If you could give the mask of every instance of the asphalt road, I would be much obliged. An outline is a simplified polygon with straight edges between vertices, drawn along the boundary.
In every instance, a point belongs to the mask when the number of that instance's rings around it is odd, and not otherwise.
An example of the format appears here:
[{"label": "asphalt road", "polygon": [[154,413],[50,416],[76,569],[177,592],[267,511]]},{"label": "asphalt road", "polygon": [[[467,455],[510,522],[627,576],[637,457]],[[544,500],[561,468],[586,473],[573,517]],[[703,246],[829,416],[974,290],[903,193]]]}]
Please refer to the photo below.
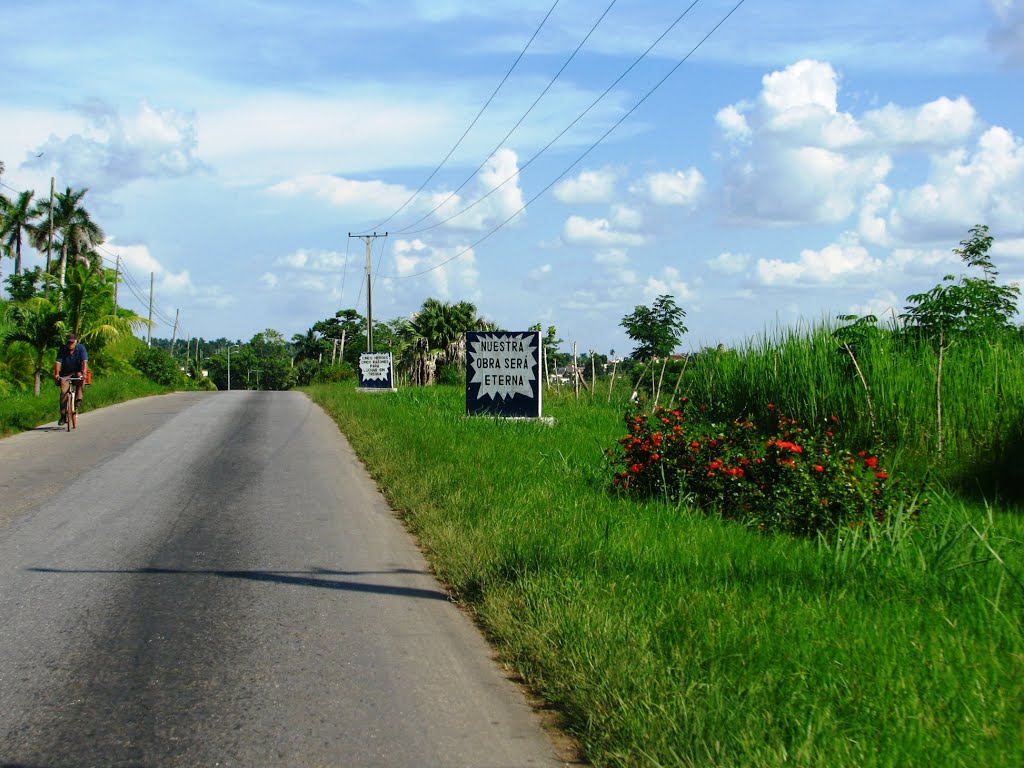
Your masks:
[{"label": "asphalt road", "polygon": [[450,600],[330,419],[300,393],[232,392],[180,394],[142,400],[80,415],[78,431],[68,434],[51,425],[0,441],[0,766],[63,768],[90,766],[366,766],[513,767],[562,765],[532,709],[494,661],[476,629]]}]

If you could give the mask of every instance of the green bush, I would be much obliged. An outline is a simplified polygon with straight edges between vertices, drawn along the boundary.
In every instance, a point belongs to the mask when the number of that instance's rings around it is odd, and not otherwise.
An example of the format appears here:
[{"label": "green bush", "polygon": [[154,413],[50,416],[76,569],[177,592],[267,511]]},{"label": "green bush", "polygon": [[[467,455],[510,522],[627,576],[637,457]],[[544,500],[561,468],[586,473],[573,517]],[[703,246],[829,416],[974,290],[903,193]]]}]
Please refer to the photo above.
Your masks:
[{"label": "green bush", "polygon": [[158,384],[165,386],[174,386],[183,384],[183,375],[179,369],[177,362],[167,353],[155,347],[143,347],[136,351],[131,360],[131,364],[146,378]]},{"label": "green bush", "polygon": [[464,367],[452,365],[441,365],[437,372],[436,383],[444,385],[461,386],[465,386],[466,380],[466,371]]},{"label": "green bush", "polygon": [[691,408],[685,397],[675,409],[658,407],[650,416],[636,409],[624,417],[629,434],[618,441],[619,449],[608,451],[614,471],[613,486],[637,498],[676,498],[690,494],[701,508],[764,530],[806,535],[834,532],[840,525],[861,525],[869,521],[884,524],[898,506],[911,507],[913,494],[881,465],[876,450],[855,452],[837,443],[838,416],[829,416],[820,429],[808,429],[779,413],[771,403],[760,427],[749,420],[720,424],[692,423],[686,418]]}]

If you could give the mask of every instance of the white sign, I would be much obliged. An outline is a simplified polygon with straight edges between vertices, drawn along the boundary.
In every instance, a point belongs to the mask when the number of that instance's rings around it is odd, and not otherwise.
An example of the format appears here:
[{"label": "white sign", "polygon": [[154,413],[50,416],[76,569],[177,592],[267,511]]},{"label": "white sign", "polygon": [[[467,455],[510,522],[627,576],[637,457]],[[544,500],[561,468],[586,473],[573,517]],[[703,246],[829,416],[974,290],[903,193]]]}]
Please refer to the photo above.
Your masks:
[{"label": "white sign", "polygon": [[360,355],[359,363],[362,381],[388,381],[391,377],[391,364],[392,358],[391,353],[364,353]]}]

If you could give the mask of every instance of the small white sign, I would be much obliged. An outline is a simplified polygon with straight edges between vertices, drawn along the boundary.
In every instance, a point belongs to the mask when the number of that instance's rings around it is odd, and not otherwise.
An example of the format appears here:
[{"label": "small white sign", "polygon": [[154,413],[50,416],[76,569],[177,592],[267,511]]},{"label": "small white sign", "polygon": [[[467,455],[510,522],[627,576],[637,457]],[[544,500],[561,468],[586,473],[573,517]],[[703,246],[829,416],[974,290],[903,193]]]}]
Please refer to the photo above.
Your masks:
[{"label": "small white sign", "polygon": [[364,382],[373,381],[389,381],[391,377],[391,370],[392,358],[391,353],[365,353],[360,355],[359,366],[360,366],[361,378]]}]

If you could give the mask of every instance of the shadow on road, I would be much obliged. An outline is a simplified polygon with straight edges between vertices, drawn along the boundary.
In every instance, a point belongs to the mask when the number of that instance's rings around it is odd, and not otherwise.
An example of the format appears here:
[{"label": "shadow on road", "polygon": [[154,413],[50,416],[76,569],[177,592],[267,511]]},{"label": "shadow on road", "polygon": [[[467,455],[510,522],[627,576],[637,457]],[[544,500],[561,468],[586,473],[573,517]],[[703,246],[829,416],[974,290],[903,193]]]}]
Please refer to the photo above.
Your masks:
[{"label": "shadow on road", "polygon": [[223,569],[180,569],[153,567],[133,569],[69,569],[34,567],[26,569],[31,572],[61,574],[128,574],[151,575],[214,576],[228,578],[339,590],[449,601],[449,595],[439,590],[435,590],[367,583],[355,581],[321,578],[325,576],[351,576],[385,574],[422,574],[422,572],[410,569],[398,569],[387,571],[338,571],[326,569],[315,569],[308,571],[229,570]]}]

